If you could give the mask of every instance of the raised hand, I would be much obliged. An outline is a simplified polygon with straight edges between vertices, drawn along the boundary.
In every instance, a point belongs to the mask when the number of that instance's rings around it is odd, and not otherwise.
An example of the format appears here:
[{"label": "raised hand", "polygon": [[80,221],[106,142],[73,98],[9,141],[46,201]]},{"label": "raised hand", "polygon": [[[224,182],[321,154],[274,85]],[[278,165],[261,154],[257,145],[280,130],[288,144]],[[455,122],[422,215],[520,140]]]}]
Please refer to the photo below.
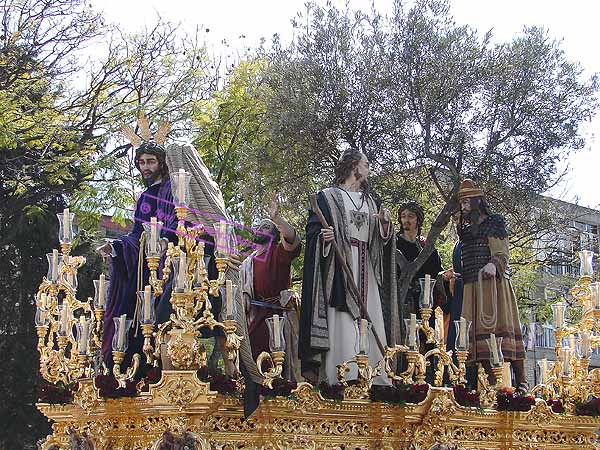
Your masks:
[{"label": "raised hand", "polygon": [[277,193],[273,193],[271,197],[271,202],[269,210],[269,217],[275,222],[277,218],[279,218],[280,211],[279,194]]}]

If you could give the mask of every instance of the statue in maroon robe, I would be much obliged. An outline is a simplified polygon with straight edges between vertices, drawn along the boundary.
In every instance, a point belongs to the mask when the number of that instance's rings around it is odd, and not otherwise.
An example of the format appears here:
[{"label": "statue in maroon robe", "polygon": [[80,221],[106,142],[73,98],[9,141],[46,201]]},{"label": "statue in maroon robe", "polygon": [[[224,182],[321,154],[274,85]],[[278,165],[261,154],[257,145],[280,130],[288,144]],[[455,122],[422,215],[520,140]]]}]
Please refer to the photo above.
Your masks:
[{"label": "statue in maroon robe", "polygon": [[296,297],[287,291],[291,286],[291,264],[301,253],[301,242],[294,229],[279,213],[279,204],[275,195],[272,200],[270,215],[271,219],[263,219],[257,228],[254,242],[257,248],[243,263],[240,269],[240,282],[245,303],[248,322],[248,333],[253,359],[257,358],[261,352],[269,352],[269,335],[266,319],[276,314],[287,319],[284,330],[286,338],[286,361],[283,374],[289,379],[300,380],[299,364],[297,360],[297,344],[299,321],[299,303]]}]

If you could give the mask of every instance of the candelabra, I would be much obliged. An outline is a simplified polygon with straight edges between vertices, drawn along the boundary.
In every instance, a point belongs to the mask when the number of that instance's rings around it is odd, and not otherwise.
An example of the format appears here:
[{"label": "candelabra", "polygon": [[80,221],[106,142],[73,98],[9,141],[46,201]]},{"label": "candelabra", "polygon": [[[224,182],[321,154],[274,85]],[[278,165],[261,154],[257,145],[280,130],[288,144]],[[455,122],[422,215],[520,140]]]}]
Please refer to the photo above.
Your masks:
[{"label": "candelabra", "polygon": [[[202,328],[221,328],[226,334],[225,347],[227,359],[234,364],[236,373],[239,373],[239,350],[242,337],[237,334],[237,325],[235,320],[237,287],[229,280],[225,280],[230,253],[233,247],[233,230],[231,225],[222,221],[215,224],[215,263],[218,273],[217,279],[208,279],[208,269],[209,257],[205,255],[205,230],[203,226],[186,227],[186,221],[190,174],[180,170],[172,176],[172,185],[174,190],[175,210],[178,221],[176,233],[178,237],[178,244],[168,243],[165,260],[163,264],[162,277],[158,276],[161,242],[159,237],[160,223],[152,218],[149,224],[145,224],[144,238],[146,242],[146,258],[150,272],[150,285],[145,288],[146,294],[139,293],[140,298],[152,298],[152,290],[156,296],[162,293],[164,284],[172,273],[172,291],[170,299],[173,311],[168,321],[160,325],[157,331],[154,349],[151,342],[153,319],[142,325],[142,331],[145,337],[144,350],[148,362],[157,364],[161,356],[162,343],[166,343],[166,355],[175,369],[184,370],[194,370],[206,365],[206,358],[203,354],[199,340]],[[219,296],[226,300],[222,321],[218,321],[214,316],[209,296]]]},{"label": "candelabra", "polygon": [[491,334],[486,340],[490,354],[490,362],[492,371],[494,378],[494,383],[490,383],[488,376],[481,365],[478,369],[478,382],[481,388],[480,393],[480,402],[483,407],[489,407],[495,404],[496,400],[496,393],[503,385],[503,373],[504,359],[501,348],[502,337],[497,337],[493,334]]},{"label": "candelabra", "polygon": [[594,348],[600,347],[600,283],[593,281],[593,251],[580,251],[580,277],[570,292],[575,301],[575,305],[580,311],[580,319],[567,326],[565,319],[566,304],[559,302],[552,305],[553,315],[553,323],[556,341],[555,348],[556,361],[548,365],[548,360],[543,360],[538,363],[542,382],[533,388],[532,393],[538,393],[546,397],[557,398],[561,400],[567,411],[573,411],[576,403],[586,401],[590,395],[600,395],[600,379],[594,371],[589,371],[589,359]]},{"label": "candelabra", "polygon": [[[356,335],[356,341],[355,348],[357,353],[354,358],[343,362],[337,366],[337,371],[338,381],[345,387],[344,392],[344,398],[349,399],[359,399],[368,398],[370,389],[372,385],[374,378],[381,374],[381,361],[372,368],[369,364],[369,359],[368,355],[370,347],[370,336],[372,324],[365,319],[357,319],[355,323]],[[350,386],[345,376],[350,370],[351,363],[357,366],[357,377],[355,385]]]},{"label": "candelabra", "polygon": [[[286,320],[284,317],[280,317],[277,313],[270,318],[266,319],[269,332],[269,343],[270,353],[264,351],[260,353],[257,359],[257,367],[259,372],[264,378],[263,385],[271,389],[275,379],[282,378],[283,366],[285,358],[285,335],[284,331]],[[266,364],[270,367],[266,370],[263,368]]]},{"label": "candelabra", "polygon": [[[83,302],[76,299],[78,269],[86,262],[84,257],[70,255],[74,234],[73,221],[75,216],[66,208],[63,213],[57,215],[59,222],[59,240],[61,253],[56,249],[47,255],[49,269],[38,289],[36,297],[36,312],[35,323],[38,336],[38,350],[40,354],[40,371],[44,379],[53,383],[61,382],[68,384],[80,378],[90,376],[91,372],[91,352],[97,347],[93,332],[97,327],[98,317],[93,313],[90,300]],[[76,325],[76,335],[72,330]]]}]

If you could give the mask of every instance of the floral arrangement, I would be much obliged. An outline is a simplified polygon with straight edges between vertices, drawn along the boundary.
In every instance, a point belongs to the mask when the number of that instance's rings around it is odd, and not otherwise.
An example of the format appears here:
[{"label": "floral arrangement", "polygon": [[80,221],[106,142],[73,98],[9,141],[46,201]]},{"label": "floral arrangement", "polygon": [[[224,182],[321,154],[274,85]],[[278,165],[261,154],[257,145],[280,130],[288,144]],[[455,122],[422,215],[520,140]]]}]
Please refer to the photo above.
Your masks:
[{"label": "floral arrangement", "polygon": [[321,382],[316,388],[321,394],[323,398],[333,400],[339,401],[343,400],[344,390],[344,386],[340,384],[331,385],[326,382]]},{"label": "floral arrangement", "polygon": [[186,431],[181,437],[177,437],[168,431],[163,434],[162,439],[158,448],[158,450],[172,450],[183,449],[194,450],[199,448],[197,439],[191,434]]},{"label": "floral arrangement", "polygon": [[104,398],[116,398],[136,396],[138,394],[137,383],[132,380],[126,380],[126,388],[119,388],[117,379],[111,374],[107,375],[97,375],[94,380],[95,387],[99,389],[99,395]]},{"label": "floral arrangement", "polygon": [[274,388],[270,389],[264,386],[259,386],[259,394],[265,397],[270,398],[279,396],[284,397],[289,397],[292,391],[297,388],[297,384],[295,381],[285,380],[281,378],[273,380],[273,387]]},{"label": "floral arrangement", "polygon": [[38,387],[38,401],[43,403],[56,404],[65,404],[72,403],[74,398],[74,394],[78,389],[78,384],[76,383],[66,385],[59,381],[57,384],[43,384]]},{"label": "floral arrangement", "polygon": [[201,367],[197,372],[197,376],[201,381],[210,383],[210,389],[226,396],[239,396],[236,380],[219,372],[219,373],[213,375],[209,373],[208,367]]},{"label": "floral arrangement", "polygon": [[575,414],[579,416],[589,416],[596,417],[600,416],[600,398],[593,397],[589,400],[585,402],[581,403],[576,406]]},{"label": "floral arrangement", "polygon": [[159,367],[153,367],[148,370],[145,377],[138,383],[138,387],[141,392],[148,392],[150,384],[155,384],[159,382],[163,373]]},{"label": "floral arrangement", "polygon": [[416,384],[410,384],[396,383],[391,386],[372,385],[370,393],[370,397],[372,401],[403,405],[407,403],[419,403],[426,399],[429,387],[428,383],[420,385]]},{"label": "floral arrangement", "polygon": [[453,388],[454,397],[457,403],[462,406],[467,407],[474,407],[478,408],[481,406],[480,401],[480,396],[478,392],[472,390],[468,390],[465,386],[459,385],[454,385]]},{"label": "floral arrangement", "polygon": [[563,405],[561,400],[549,399],[547,401],[546,399],[546,404],[551,407],[552,411],[559,414],[564,413],[565,411],[564,405]]},{"label": "floral arrangement", "polygon": [[530,395],[520,395],[516,393],[512,387],[507,387],[499,390],[496,395],[497,405],[497,411],[518,411],[525,412],[530,410],[535,403],[535,398]]}]

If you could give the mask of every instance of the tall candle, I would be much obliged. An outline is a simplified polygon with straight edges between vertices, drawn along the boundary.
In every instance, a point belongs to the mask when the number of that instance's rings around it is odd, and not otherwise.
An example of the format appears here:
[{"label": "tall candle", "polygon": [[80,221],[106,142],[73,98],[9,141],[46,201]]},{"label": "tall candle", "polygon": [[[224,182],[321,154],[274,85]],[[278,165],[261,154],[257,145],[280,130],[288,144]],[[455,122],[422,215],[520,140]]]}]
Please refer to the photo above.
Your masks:
[{"label": "tall candle", "polygon": [[187,272],[187,259],[186,254],[182,252],[179,257],[179,264],[178,279],[177,284],[179,288],[185,290],[187,283],[186,284]]},{"label": "tall candle", "polygon": [[65,208],[63,212],[63,240],[68,241],[70,240],[70,212],[68,208]]},{"label": "tall candle", "polygon": [[43,309],[46,307],[47,298],[47,294],[45,293],[41,293],[39,297],[39,307]]},{"label": "tall candle", "polygon": [[185,181],[186,177],[185,170],[181,167],[178,172],[178,200],[181,205],[185,202]]},{"label": "tall candle", "polygon": [[65,302],[61,310],[61,322],[60,329],[63,335],[67,335],[68,323],[68,306]]},{"label": "tall candle", "polygon": [[47,319],[46,321],[47,316],[47,312],[46,309],[40,308],[38,309],[39,315],[39,325],[45,326],[46,324],[47,326]]},{"label": "tall candle", "polygon": [[547,372],[547,359],[545,358],[541,360],[540,361],[540,365],[539,363],[542,384],[546,384],[547,380],[548,373]]},{"label": "tall candle", "polygon": [[558,329],[558,328],[562,328],[564,325],[564,303],[560,302],[553,305],[552,304],[554,323],[554,327]]},{"label": "tall candle", "polygon": [[574,335],[569,335],[568,341],[569,343],[569,347],[573,355],[577,354],[576,353],[576,339]]},{"label": "tall candle", "polygon": [[367,328],[368,321],[365,319],[360,319],[359,336],[359,353],[366,353]]},{"label": "tall candle", "polygon": [[80,318],[80,327],[81,333],[78,346],[78,350],[80,354],[87,354],[87,346],[89,330],[89,321],[87,321],[83,315]]},{"label": "tall candle", "polygon": [[587,250],[582,250],[580,253],[580,268],[581,276],[593,276],[593,260],[594,252]]},{"label": "tall candle", "polygon": [[430,298],[430,288],[431,278],[430,274],[426,274],[425,276],[423,304],[428,306],[426,307],[431,307]]},{"label": "tall candle", "polygon": [[220,221],[219,224],[219,231],[217,237],[217,248],[218,252],[225,254],[226,252],[226,238],[225,233],[226,235],[226,225],[225,221]]},{"label": "tall candle", "polygon": [[463,349],[467,347],[467,323],[465,318],[461,316],[460,321],[459,342],[460,345]]},{"label": "tall candle", "polygon": [[496,340],[495,334],[491,333],[489,338],[491,351],[492,355],[492,361],[491,361],[493,365],[497,365],[500,363],[499,358]]},{"label": "tall candle", "polygon": [[151,319],[151,310],[152,306],[151,301],[151,287],[147,284],[144,289],[144,313],[143,318],[146,323],[150,321]]},{"label": "tall candle", "polygon": [[119,328],[117,344],[118,350],[122,349],[124,346],[126,331],[126,322],[127,318],[126,314],[124,314],[120,316],[119,321]]},{"label": "tall candle", "polygon": [[416,346],[416,314],[411,314],[410,316],[409,337],[409,345],[413,350]]},{"label": "tall candle", "polygon": [[100,274],[99,279],[99,284],[98,291],[99,289],[98,296],[98,306],[103,309],[105,302],[105,276],[104,274]]},{"label": "tall candle", "polygon": [[226,317],[230,319],[233,315],[233,285],[231,280],[226,280]]},{"label": "tall candle", "polygon": [[52,281],[57,281],[58,279],[58,251],[57,249],[53,249],[52,256],[52,263],[51,267]]},{"label": "tall candle", "polygon": [[563,374],[565,375],[569,375],[571,371],[571,352],[570,348],[563,348],[562,350],[563,362]]},{"label": "tall candle", "polygon": [[580,345],[581,353],[582,357],[586,358],[589,357],[591,350],[591,344],[590,331],[584,331],[580,333]]},{"label": "tall candle", "polygon": [[280,319],[278,314],[275,314],[271,317],[273,318],[273,322],[274,346],[276,350],[279,350],[281,346],[280,333]]},{"label": "tall candle", "polygon": [[157,218],[155,217],[151,217],[150,226],[150,251],[153,255],[156,254],[157,250]]},{"label": "tall candle", "polygon": [[594,309],[600,309],[600,282],[595,282],[590,284],[591,292],[591,299],[592,305]]},{"label": "tall candle", "polygon": [[437,307],[435,313],[435,325],[438,335],[440,345],[444,343],[444,332],[443,313],[440,307]]}]

